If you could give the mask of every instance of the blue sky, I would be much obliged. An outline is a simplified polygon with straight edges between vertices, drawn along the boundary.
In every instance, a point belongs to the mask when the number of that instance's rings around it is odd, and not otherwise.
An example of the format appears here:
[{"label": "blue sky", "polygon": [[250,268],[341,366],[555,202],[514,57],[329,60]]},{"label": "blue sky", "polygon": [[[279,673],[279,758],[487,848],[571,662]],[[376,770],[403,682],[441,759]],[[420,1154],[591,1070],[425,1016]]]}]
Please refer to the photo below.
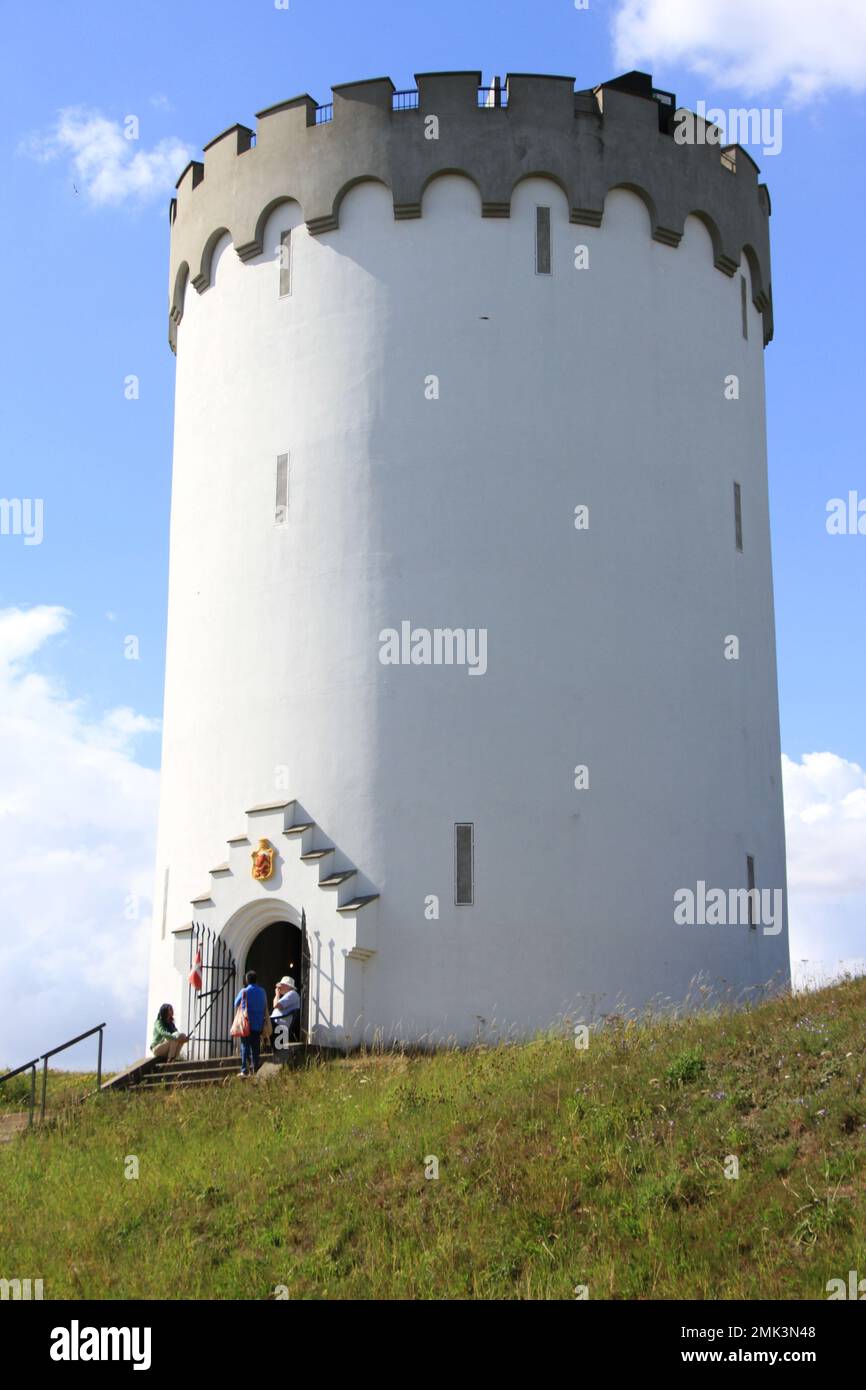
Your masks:
[{"label": "blue sky", "polygon": [[[44,538],[39,546],[0,534],[0,811],[7,834],[0,855],[0,891],[10,913],[0,925],[0,999],[17,980],[75,1030],[94,1022],[107,989],[116,1020],[114,1061],[139,1051],[162,690],[174,362],[166,342],[168,198],[182,163],[225,127],[300,91],[327,102],[332,84],[383,74],[410,88],[416,71],[480,68],[486,80],[512,70],[573,75],[582,88],[638,66],[687,106],[782,108],[783,140],[779,155],[752,151],[770,188],[776,338],[765,354],[783,750],[791,760],[786,789],[802,934],[793,951],[826,961],[866,954],[866,640],[866,535],[828,536],[825,524],[828,499],[866,493],[864,454],[864,145],[866,141],[866,9],[859,0],[736,0],[721,7],[703,0],[593,0],[582,10],[571,0],[291,1],[287,11],[268,0],[152,0],[146,5],[49,2],[4,11],[3,65],[4,307],[0,497],[44,499]],[[43,868],[44,889],[37,901],[38,844],[57,807],[75,865]],[[14,1062],[21,1047],[0,1029],[0,1061]],[[138,119],[138,141],[122,138],[127,117]],[[124,381],[139,378],[139,399],[126,400]],[[77,987],[76,1008],[67,1005],[69,970]],[[123,653],[129,635],[138,640],[139,660]]]}]

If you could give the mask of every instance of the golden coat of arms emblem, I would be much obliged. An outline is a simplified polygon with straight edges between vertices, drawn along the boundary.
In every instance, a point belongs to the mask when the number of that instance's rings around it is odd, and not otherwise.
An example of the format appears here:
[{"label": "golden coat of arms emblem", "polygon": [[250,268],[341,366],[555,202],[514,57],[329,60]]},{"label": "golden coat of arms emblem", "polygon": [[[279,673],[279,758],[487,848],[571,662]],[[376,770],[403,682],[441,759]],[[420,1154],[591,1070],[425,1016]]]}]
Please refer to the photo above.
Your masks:
[{"label": "golden coat of arms emblem", "polygon": [[275,868],[275,860],[276,852],[267,839],[261,838],[258,847],[251,852],[251,858],[252,862],[251,871],[252,876],[255,880],[263,882],[269,880],[273,875]]}]

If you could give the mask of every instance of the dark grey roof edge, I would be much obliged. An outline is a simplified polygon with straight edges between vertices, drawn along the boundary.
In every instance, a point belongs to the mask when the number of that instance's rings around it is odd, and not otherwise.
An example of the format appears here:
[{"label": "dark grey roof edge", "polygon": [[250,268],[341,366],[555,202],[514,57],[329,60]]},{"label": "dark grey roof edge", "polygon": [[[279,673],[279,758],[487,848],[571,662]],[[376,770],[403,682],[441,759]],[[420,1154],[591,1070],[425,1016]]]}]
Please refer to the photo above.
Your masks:
[{"label": "dark grey roof edge", "polygon": [[350,82],[346,82],[332,86],[331,90],[332,94],[350,89],[358,89],[368,86],[374,86],[380,84],[385,84],[389,85],[392,91],[396,91],[393,80],[386,76]]},{"label": "dark grey roof edge", "polygon": [[302,105],[319,105],[309,93],[303,93],[271,105],[255,113],[257,120],[276,114],[283,111],[296,108]]},{"label": "dark grey roof edge", "polygon": [[477,78],[480,86],[482,75],[481,70],[469,69],[465,70],[448,70],[419,72],[414,74],[417,83],[421,79],[455,77],[473,77]]},{"label": "dark grey roof edge", "polygon": [[539,80],[570,83],[573,87],[576,80],[574,76],[554,74],[541,74],[522,72],[510,72],[506,75],[505,82],[508,83],[511,79],[523,78],[535,80]]},{"label": "dark grey roof edge", "polygon": [[217,136],[202,147],[205,153],[220,141],[235,133],[239,136],[252,136],[253,132],[251,128],[239,123],[228,127]]}]

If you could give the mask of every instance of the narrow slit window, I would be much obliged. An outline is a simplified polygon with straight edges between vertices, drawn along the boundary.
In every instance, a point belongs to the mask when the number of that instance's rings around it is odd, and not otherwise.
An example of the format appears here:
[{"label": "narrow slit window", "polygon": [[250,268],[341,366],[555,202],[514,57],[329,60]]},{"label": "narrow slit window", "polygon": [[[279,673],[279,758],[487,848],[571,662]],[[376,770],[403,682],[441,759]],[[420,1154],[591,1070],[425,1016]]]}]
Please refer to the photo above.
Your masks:
[{"label": "narrow slit window", "polygon": [[733,486],[734,502],[734,517],[735,539],[736,547],[737,551],[742,552],[743,548],[742,509],[741,486],[738,482],[734,482]]},{"label": "narrow slit window", "polygon": [[755,890],[756,885],[755,870],[755,860],[753,855],[747,855],[748,914],[749,922],[749,927],[753,929],[757,927],[757,916],[755,908],[755,899],[756,895]]},{"label": "narrow slit window", "polygon": [[474,900],[474,828],[472,823],[457,823],[455,827],[455,905],[472,905]]},{"label": "narrow slit window", "polygon": [[277,525],[286,524],[288,517],[289,489],[289,454],[281,454],[277,456],[276,481],[275,521]]},{"label": "narrow slit window", "polygon": [[291,296],[292,288],[292,250],[291,229],[281,231],[279,250],[279,297]]},{"label": "narrow slit window", "polygon": [[551,274],[551,240],[550,207],[544,206],[536,206],[536,274]]},{"label": "narrow slit window", "polygon": [[741,273],[740,278],[741,304],[742,328],[742,335],[744,339],[748,340],[748,301],[747,286],[745,277]]}]

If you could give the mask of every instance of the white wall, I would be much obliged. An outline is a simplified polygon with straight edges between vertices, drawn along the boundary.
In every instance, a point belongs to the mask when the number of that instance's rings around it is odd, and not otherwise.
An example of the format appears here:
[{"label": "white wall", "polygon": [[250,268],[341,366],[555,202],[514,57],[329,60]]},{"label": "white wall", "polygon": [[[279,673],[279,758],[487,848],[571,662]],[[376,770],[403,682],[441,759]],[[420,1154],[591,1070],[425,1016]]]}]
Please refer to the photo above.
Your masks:
[{"label": "white wall", "polygon": [[[643,203],[622,189],[609,194],[601,229],[570,225],[564,195],[548,180],[519,185],[509,220],[482,219],[475,185],[449,175],[428,186],[421,220],[395,222],[387,189],[361,184],[343,201],[339,231],[310,238],[295,203],[273,213],[259,259],[243,265],[227,243],[215,256],[214,284],[201,297],[189,288],[179,333],[164,758],[150,1011],[180,991],[169,944],[251,805],[285,796],[277,769],[287,764],[294,795],[379,891],[377,953],[369,963],[346,962],[346,1015],[388,1032],[474,1035],[477,1018],[533,1029],[592,996],[596,1013],[659,996],[681,999],[697,971],[739,989],[788,972],[787,939],[740,927],[675,927],[672,894],[682,886],[745,887],[745,854],[755,854],[759,886],[785,889],[767,496],[761,319],[748,297],[749,341],[742,340],[739,281],[714,270],[708,232],[692,217],[677,250],[652,241]],[[488,628],[488,671],[380,664],[378,633],[405,618],[422,627]],[[453,823],[475,822],[475,906],[453,906]],[[552,206],[553,275],[534,274],[535,204]],[[295,225],[292,296],[278,299],[275,248],[284,226]],[[274,526],[275,455],[292,453],[289,524]],[[742,483],[745,550],[734,550],[732,481]],[[573,790],[575,764],[589,764],[590,790]],[[738,373],[740,401],[724,400],[723,378]],[[574,531],[576,504],[590,505],[590,530]],[[741,660],[724,661],[723,639],[740,637]],[[426,895],[439,895],[440,920],[424,920]],[[440,376],[440,400],[424,399],[427,374]],[[589,247],[590,269],[574,269],[574,246]],[[170,871],[164,941],[160,910],[166,865]]]}]

